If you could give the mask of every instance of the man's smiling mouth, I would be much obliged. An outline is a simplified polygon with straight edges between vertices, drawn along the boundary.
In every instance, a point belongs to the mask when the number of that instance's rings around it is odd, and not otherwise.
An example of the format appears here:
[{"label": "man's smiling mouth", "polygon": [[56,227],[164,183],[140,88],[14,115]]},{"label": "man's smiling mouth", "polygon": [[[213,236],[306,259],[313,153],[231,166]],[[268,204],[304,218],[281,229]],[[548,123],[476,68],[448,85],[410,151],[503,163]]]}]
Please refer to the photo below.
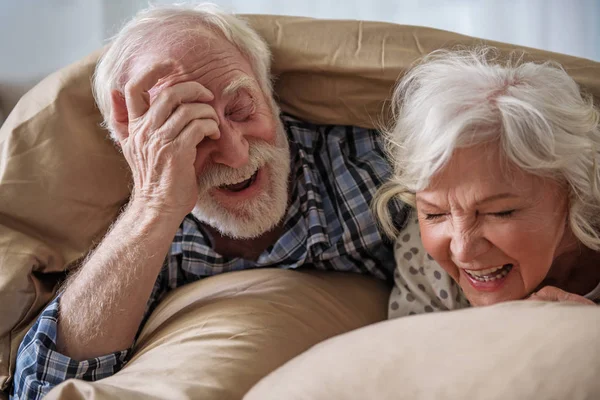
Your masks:
[{"label": "man's smiling mouth", "polygon": [[240,182],[231,184],[223,185],[219,186],[219,189],[225,190],[233,192],[239,192],[248,188],[254,183],[256,179],[258,174],[258,170],[256,171],[255,171],[253,175],[249,178]]}]

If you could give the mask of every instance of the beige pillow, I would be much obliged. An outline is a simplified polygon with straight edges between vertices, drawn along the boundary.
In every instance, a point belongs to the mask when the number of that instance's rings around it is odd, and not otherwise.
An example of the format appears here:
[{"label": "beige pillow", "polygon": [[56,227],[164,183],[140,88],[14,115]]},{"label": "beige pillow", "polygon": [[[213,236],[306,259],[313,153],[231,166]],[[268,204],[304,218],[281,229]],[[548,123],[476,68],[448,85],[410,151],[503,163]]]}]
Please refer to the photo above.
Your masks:
[{"label": "beige pillow", "polygon": [[243,400],[329,400],[333,399],[356,400],[372,399],[383,400],[428,400],[433,399],[456,400],[474,399],[483,400],[530,399],[585,400],[600,399],[600,339],[600,313],[597,307],[554,303],[530,302],[513,302],[490,307],[424,315],[388,321],[331,339],[314,347],[264,378],[245,396]]},{"label": "beige pillow", "polygon": [[290,359],[317,343],[338,334],[380,321],[385,318],[389,288],[381,282],[365,276],[335,272],[323,273],[306,273],[288,270],[262,269],[229,273],[209,278],[180,288],[164,300],[155,311],[143,330],[133,357],[121,371],[113,376],[93,383],[74,380],[63,383],[50,392],[46,399],[168,399],[239,400],[260,379]]},{"label": "beige pillow", "polygon": [[[0,129],[0,341],[0,387],[5,389],[21,339],[41,309],[54,295],[57,279],[64,276],[64,271],[85,255],[93,242],[100,239],[128,197],[128,167],[99,125],[101,119],[91,96],[90,78],[98,57],[97,53],[50,76],[25,95]],[[478,39],[433,29],[373,22],[316,20],[306,18],[271,16],[248,16],[249,21],[267,40],[273,52],[273,73],[277,78],[276,91],[283,110],[315,123],[350,124],[372,127],[383,118],[382,108],[398,76],[418,57],[436,48],[482,42]],[[600,63],[532,49],[531,54],[536,58],[551,58],[563,63],[572,76],[600,96]],[[509,51],[514,46],[489,42]]]}]

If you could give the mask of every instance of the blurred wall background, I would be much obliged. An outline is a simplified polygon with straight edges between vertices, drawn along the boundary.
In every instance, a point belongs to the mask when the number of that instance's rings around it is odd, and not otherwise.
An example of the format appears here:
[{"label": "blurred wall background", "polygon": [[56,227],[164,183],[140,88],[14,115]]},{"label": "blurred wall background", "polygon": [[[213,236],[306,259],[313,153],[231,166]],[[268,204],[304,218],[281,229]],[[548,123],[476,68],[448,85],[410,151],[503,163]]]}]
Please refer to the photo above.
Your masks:
[{"label": "blurred wall background", "polygon": [[[374,20],[433,27],[482,38],[549,50],[600,61],[600,0],[211,0],[225,9],[240,13],[279,14],[316,17],[321,18]],[[147,6],[149,1],[130,0],[0,0],[0,99],[0,108],[6,115],[24,92],[48,74],[82,57],[100,47],[117,31],[122,24],[138,10]],[[152,1],[160,5],[172,1]]]}]

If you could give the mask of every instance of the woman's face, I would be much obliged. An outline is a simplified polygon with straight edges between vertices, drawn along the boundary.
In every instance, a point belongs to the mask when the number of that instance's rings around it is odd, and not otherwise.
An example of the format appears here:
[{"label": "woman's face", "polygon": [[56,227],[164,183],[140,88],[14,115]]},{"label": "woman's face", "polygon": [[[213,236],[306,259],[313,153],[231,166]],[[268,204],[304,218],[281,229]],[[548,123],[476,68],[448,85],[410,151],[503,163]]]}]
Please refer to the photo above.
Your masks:
[{"label": "woman's face", "polygon": [[487,144],[455,151],[449,164],[431,180],[429,187],[416,193],[416,202],[423,244],[426,250],[459,284],[472,305],[488,305],[504,301],[522,299],[532,292],[547,275],[554,259],[564,250],[567,225],[567,193],[564,187],[552,180],[534,176],[519,169],[500,156],[497,145]]}]

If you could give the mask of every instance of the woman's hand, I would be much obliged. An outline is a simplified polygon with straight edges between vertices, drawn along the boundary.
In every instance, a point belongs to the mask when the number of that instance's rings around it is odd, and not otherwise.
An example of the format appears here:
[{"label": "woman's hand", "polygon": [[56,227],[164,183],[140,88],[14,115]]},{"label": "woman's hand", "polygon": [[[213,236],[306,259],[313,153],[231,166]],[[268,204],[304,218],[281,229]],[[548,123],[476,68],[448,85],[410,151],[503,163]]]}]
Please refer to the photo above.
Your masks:
[{"label": "woman's hand", "polygon": [[542,301],[563,302],[572,302],[589,305],[595,305],[594,302],[582,296],[573,293],[567,292],[556,287],[552,286],[545,286],[538,291],[533,293],[526,300]]}]

